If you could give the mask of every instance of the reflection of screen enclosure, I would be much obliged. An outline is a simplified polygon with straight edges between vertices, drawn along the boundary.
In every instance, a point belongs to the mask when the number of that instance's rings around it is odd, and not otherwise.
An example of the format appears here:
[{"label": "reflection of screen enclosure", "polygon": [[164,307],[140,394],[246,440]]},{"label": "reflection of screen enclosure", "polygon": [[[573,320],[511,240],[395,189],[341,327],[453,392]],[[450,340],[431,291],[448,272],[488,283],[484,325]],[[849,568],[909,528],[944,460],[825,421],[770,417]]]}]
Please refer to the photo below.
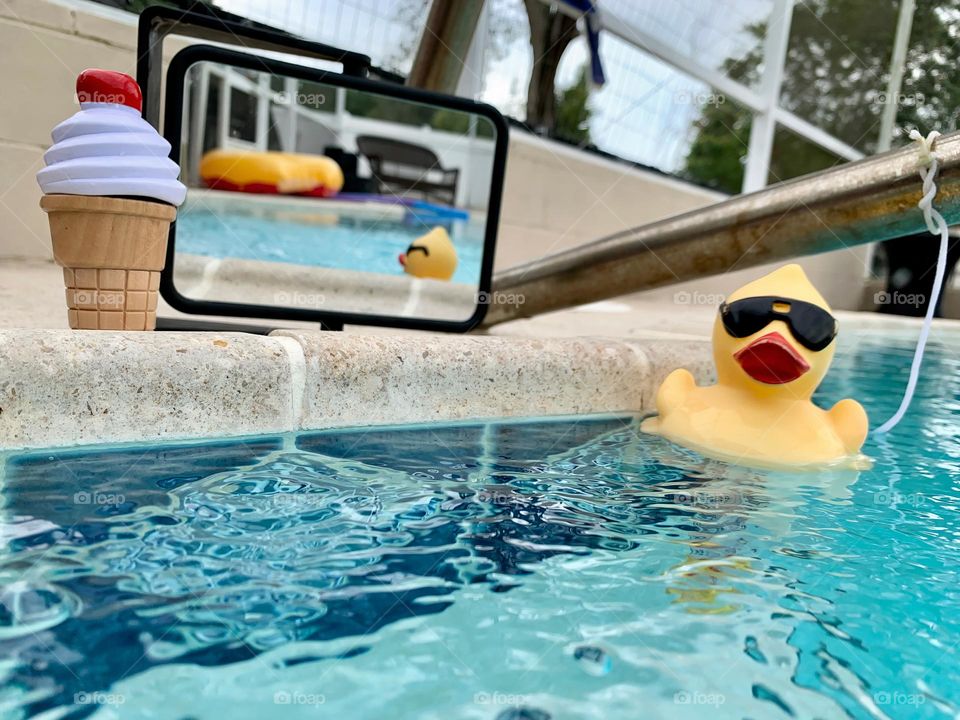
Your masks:
[{"label": "reflection of screen enclosure", "polygon": [[185,78],[181,165],[190,192],[177,220],[174,278],[179,292],[194,299],[304,307],[308,309],[453,320],[469,319],[476,304],[495,151],[496,127],[487,117],[383,95],[209,62],[193,64]]}]

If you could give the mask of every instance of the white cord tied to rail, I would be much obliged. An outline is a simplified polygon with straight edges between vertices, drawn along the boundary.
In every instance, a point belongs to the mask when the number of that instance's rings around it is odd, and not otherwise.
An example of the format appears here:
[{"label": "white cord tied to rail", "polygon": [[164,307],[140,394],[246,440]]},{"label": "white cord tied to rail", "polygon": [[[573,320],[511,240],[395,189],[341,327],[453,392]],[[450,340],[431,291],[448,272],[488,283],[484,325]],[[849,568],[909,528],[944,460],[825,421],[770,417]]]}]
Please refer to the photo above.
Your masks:
[{"label": "white cord tied to rail", "polygon": [[920,156],[923,165],[919,171],[922,181],[923,195],[918,205],[922,212],[928,230],[935,235],[940,234],[940,246],[933,285],[926,312],[912,362],[907,386],[899,408],[892,417],[876,429],[876,433],[886,433],[898,424],[911,404],[918,380],[926,344],[930,333],[932,322],[945,277],[949,239],[948,228],[943,217],[932,205],[937,192],[935,179],[938,168],[938,157],[932,148],[940,133],[932,130],[925,138],[915,129],[908,134],[911,139],[921,143]]}]

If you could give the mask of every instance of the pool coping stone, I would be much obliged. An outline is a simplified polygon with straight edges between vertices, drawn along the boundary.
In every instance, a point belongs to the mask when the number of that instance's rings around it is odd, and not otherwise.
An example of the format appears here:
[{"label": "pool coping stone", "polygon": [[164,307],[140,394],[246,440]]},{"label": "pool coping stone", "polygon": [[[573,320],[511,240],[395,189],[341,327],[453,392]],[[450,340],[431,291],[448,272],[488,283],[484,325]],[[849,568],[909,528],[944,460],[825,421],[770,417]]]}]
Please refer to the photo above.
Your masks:
[{"label": "pool coping stone", "polygon": [[607,413],[641,413],[651,410],[656,389],[666,372],[683,365],[705,381],[711,374],[709,342],[698,340],[588,338],[531,338],[473,335],[380,335],[281,330],[267,336],[238,333],[154,333],[20,329],[0,332],[0,449],[9,450],[131,442],[140,443],[267,434],[356,426]]}]

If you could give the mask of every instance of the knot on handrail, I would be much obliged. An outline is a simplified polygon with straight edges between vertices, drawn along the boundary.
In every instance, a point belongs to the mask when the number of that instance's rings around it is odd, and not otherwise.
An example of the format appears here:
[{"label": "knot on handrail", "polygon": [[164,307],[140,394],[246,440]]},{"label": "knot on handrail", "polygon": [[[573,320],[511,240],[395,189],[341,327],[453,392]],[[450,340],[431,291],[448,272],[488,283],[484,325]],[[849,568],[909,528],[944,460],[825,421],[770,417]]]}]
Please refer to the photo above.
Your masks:
[{"label": "knot on handrail", "polygon": [[912,129],[909,134],[909,138],[920,143],[921,147],[920,152],[921,163],[925,166],[930,166],[940,159],[934,150],[934,144],[941,134],[937,130],[930,131],[925,138],[917,129]]},{"label": "knot on handrail", "polygon": [[923,214],[927,229],[933,234],[937,234],[941,231],[940,224],[936,221],[935,216],[940,217],[933,208],[933,201],[937,192],[935,181],[940,158],[932,147],[941,133],[932,130],[925,138],[917,130],[913,128],[908,137],[920,143],[920,156],[921,166],[919,173],[921,177],[923,194],[918,204]]}]

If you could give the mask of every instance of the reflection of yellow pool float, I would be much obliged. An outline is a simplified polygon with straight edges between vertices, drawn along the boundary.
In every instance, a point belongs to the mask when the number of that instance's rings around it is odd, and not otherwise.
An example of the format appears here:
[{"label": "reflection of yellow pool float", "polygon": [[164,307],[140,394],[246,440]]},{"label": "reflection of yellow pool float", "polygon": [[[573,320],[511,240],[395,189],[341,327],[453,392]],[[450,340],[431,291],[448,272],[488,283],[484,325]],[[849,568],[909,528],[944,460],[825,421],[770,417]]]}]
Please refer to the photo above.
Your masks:
[{"label": "reflection of yellow pool float", "polygon": [[201,177],[208,187],[221,190],[269,194],[292,194],[325,197],[336,195],[342,188],[344,180],[342,170],[334,160],[325,156],[275,152],[261,152],[217,149],[207,152],[200,161],[199,171]]},{"label": "reflection of yellow pool float", "polygon": [[453,244],[444,228],[439,226],[413,241],[407,249],[406,253],[400,254],[399,261],[406,273],[421,278],[431,278],[443,280],[450,280],[456,269],[458,260]]}]

